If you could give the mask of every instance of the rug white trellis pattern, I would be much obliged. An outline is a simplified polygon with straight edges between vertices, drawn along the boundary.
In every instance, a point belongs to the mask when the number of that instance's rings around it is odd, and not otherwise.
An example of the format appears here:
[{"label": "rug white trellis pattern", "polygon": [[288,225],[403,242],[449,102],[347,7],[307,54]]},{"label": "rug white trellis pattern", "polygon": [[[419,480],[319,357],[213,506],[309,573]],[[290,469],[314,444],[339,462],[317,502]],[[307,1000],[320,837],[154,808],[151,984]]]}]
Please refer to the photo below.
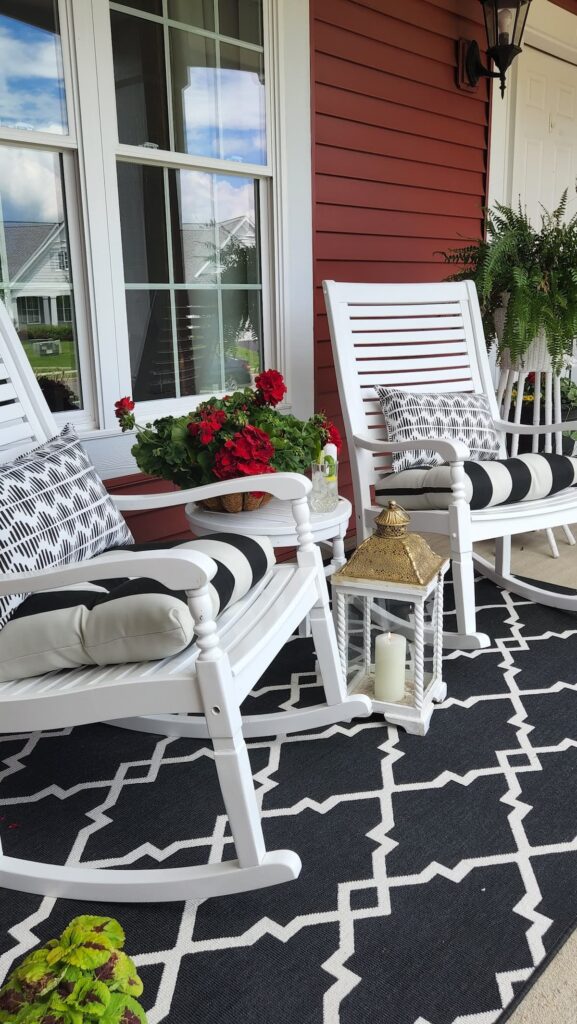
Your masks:
[{"label": "rug white trellis pattern", "polygon": [[[357,1024],[374,1020],[389,1024],[492,1024],[503,1019],[577,920],[577,618],[517,599],[484,581],[478,584],[478,628],[495,638],[486,652],[449,652],[444,662],[450,697],[435,711],[427,738],[411,737],[375,718],[290,737],[251,741],[250,752],[269,846],[296,848],[304,862],[300,879],[288,885],[220,900],[146,906],[91,905],[91,912],[112,914],[121,920],[145,986],[144,1002],[151,1024],[269,1024]],[[133,733],[102,725],[26,736],[0,736],[0,837],[10,854],[128,868],[212,861],[235,856],[226,820],[217,804],[210,749],[202,743]],[[74,914],[87,912],[87,904],[0,891],[0,979],[27,950],[57,934]],[[250,711],[317,701],[311,641],[294,638],[249,700]]]}]

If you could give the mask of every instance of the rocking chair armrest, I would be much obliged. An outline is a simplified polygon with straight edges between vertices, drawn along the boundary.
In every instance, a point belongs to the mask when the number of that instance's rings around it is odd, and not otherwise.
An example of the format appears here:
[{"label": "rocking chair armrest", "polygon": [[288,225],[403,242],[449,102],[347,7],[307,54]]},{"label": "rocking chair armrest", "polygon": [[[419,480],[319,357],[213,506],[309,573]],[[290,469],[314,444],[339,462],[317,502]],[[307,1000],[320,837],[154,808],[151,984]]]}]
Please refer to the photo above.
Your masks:
[{"label": "rocking chair armrest", "polygon": [[577,431],[577,421],[567,421],[559,423],[549,424],[531,424],[515,423],[507,421],[495,420],[494,423],[496,429],[505,433],[524,434],[524,435],[543,434],[568,431]]},{"label": "rocking chair armrest", "polygon": [[176,549],[157,550],[130,554],[120,549],[82,562],[54,567],[33,572],[0,574],[0,596],[22,593],[34,593],[99,580],[124,577],[150,578],[173,590],[197,590],[204,587],[217,572],[217,566],[213,559],[199,551]]},{"label": "rocking chair armrest", "polygon": [[112,500],[120,511],[132,511],[171,507],[182,505],[228,494],[243,492],[267,492],[282,500],[297,500],[307,496],[312,487],[311,481],[301,474],[282,472],[233,479],[188,489],[151,494],[129,495],[111,495]]},{"label": "rocking chair armrest", "polygon": [[353,440],[358,447],[377,453],[391,453],[415,450],[431,450],[441,455],[447,463],[461,462],[469,458],[470,452],[469,448],[461,441],[454,441],[424,438],[415,440],[395,442],[387,440],[373,439],[363,435],[354,435]]}]

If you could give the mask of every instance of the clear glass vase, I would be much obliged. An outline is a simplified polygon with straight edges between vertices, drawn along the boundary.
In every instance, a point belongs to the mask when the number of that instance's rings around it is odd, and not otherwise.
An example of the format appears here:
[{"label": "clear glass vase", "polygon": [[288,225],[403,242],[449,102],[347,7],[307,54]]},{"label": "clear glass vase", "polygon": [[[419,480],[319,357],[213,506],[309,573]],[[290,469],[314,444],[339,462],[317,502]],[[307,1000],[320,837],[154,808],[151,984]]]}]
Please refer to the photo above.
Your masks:
[{"label": "clear glass vase", "polygon": [[311,468],[312,490],[309,496],[309,504],[312,513],[328,513],[336,510],[338,503],[338,465],[332,460],[318,463],[312,463]]}]

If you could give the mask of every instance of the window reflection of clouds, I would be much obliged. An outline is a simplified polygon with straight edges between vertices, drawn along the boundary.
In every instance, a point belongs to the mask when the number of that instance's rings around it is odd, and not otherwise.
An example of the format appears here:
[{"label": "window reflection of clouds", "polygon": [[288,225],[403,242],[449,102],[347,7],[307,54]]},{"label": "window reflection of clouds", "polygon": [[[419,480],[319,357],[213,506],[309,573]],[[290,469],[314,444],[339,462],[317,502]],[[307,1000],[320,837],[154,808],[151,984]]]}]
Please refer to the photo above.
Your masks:
[{"label": "window reflection of clouds", "polygon": [[68,132],[67,124],[60,42],[58,35],[24,23],[0,14],[0,126],[62,134]]},{"label": "window reflection of clouds", "polygon": [[6,146],[0,148],[0,195],[1,207],[0,212],[4,221],[20,221],[58,223],[64,219],[59,159],[55,154]]},{"label": "window reflection of clouds", "polygon": [[222,221],[241,216],[247,216],[254,220],[255,213],[254,204],[254,179],[239,178],[192,171],[179,171],[181,222],[193,224],[205,224],[215,220]]},{"label": "window reflection of clouds", "polygon": [[220,133],[222,140],[222,158],[255,163],[266,163],[266,143],[264,86],[256,72],[245,70],[190,67],[188,71],[188,84],[182,91],[182,106],[186,129],[186,149],[188,153],[209,156],[220,156],[218,144],[219,130],[216,112],[216,85],[218,76],[220,117]]}]

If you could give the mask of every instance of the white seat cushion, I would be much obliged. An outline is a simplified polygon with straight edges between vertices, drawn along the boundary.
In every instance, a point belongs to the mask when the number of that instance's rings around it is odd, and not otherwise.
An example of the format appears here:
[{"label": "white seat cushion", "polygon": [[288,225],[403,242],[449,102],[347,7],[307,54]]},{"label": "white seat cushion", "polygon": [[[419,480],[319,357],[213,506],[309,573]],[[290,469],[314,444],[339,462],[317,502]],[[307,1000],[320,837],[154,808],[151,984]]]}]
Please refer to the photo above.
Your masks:
[{"label": "white seat cushion", "polygon": [[[11,619],[0,632],[0,682],[43,674],[47,672],[89,665],[106,665],[155,660],[177,655],[192,642],[196,629],[184,593],[175,592],[150,579],[133,578],[79,585],[29,596],[15,611]],[[230,534],[216,534],[175,546],[201,551],[213,558],[217,565],[217,572],[209,585],[215,617],[242,598],[269,572],[275,561],[274,551],[267,537],[240,537]],[[133,545],[126,550],[137,551],[163,548],[167,545]],[[100,562],[106,554],[97,557]]]},{"label": "white seat cushion", "polygon": [[[480,462],[468,461],[464,463],[466,477],[465,484],[465,497],[473,510],[543,498],[575,485],[577,481],[577,458],[554,454],[528,453],[510,459]],[[447,464],[435,467],[410,469],[384,476],[375,486],[375,496],[378,504],[385,504],[393,498],[407,510],[447,509],[453,500],[450,482],[450,468]]]}]

